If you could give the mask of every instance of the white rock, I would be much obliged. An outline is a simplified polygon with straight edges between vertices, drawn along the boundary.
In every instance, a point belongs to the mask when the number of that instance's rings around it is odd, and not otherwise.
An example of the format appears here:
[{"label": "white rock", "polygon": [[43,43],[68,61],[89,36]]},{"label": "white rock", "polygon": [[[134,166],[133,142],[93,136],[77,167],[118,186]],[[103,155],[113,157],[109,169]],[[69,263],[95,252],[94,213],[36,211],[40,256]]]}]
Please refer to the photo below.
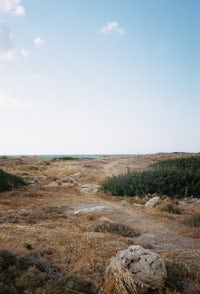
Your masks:
[{"label": "white rock", "polygon": [[110,210],[108,211],[112,210],[112,208],[108,206],[99,205],[97,206],[87,208],[83,208],[78,210],[73,213],[75,214],[84,213],[99,212],[97,211]]},{"label": "white rock", "polygon": [[83,174],[81,172],[77,172],[79,173],[76,173],[69,176],[73,178],[74,176],[75,178],[79,178],[83,177]]},{"label": "white rock", "polygon": [[[116,282],[116,289],[120,289],[122,294],[131,293],[146,293],[150,290],[160,290],[164,287],[164,283],[167,276],[166,266],[162,258],[158,254],[154,253],[149,250],[137,245],[135,246],[131,246],[126,250],[119,251],[116,256],[111,259],[106,271],[106,278],[107,282],[115,280]],[[127,288],[129,291],[128,293]]]},{"label": "white rock", "polygon": [[157,205],[160,201],[160,197],[158,196],[151,198],[150,200],[146,202],[145,207],[153,207]]},{"label": "white rock", "polygon": [[49,183],[45,186],[51,187],[55,187],[58,186],[58,183],[55,181]]},{"label": "white rock", "polygon": [[98,191],[100,187],[100,186],[95,184],[91,184],[87,183],[89,184],[85,184],[80,187],[81,191],[92,192],[97,193],[95,192],[99,192]]},{"label": "white rock", "polygon": [[75,184],[77,182],[74,178],[70,177],[66,177],[62,178],[62,181],[65,182],[70,183],[74,183]]},{"label": "white rock", "polygon": [[73,188],[74,186],[75,185],[71,183],[67,183],[65,182],[61,184],[62,187],[66,187]]}]

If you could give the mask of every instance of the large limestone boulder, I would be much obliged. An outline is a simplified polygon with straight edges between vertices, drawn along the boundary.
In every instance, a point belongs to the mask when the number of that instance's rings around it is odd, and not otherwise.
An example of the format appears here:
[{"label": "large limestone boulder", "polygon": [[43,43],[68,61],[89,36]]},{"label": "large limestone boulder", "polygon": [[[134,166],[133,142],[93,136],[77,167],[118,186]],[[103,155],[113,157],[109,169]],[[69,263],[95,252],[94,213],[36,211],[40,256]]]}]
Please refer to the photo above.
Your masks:
[{"label": "large limestone boulder", "polygon": [[137,245],[135,246],[131,246],[126,250],[119,251],[116,256],[111,259],[106,270],[105,285],[107,293],[115,293],[122,294],[135,293],[139,294],[142,293],[146,293],[150,290],[160,290],[164,287],[164,283],[167,276],[167,273],[164,261],[158,254],[154,253],[149,250]]}]

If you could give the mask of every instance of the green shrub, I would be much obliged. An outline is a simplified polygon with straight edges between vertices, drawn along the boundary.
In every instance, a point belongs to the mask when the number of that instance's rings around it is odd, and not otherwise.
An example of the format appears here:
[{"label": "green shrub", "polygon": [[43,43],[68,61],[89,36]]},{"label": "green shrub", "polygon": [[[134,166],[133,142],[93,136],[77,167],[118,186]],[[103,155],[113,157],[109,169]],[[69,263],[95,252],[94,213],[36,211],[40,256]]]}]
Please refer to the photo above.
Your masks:
[{"label": "green shrub", "polygon": [[181,158],[176,159],[166,160],[157,162],[149,166],[157,170],[162,169],[171,169],[184,170],[189,170],[192,172],[199,172],[200,168],[200,156],[195,156],[191,157]]},{"label": "green shrub", "polygon": [[8,191],[12,189],[13,188],[25,185],[25,183],[22,178],[19,177],[11,174],[7,173],[1,169],[0,170],[0,192]]},{"label": "green shrub", "polygon": [[175,293],[194,294],[200,293],[199,289],[199,285],[200,281],[199,272],[197,269],[189,268],[186,264],[177,262],[171,262],[167,261],[166,264],[167,271],[167,275],[166,284],[167,288],[172,289],[176,291]]},{"label": "green shrub", "polygon": [[103,223],[101,224],[97,224],[95,227],[95,231],[98,232],[107,232],[119,235],[125,237],[130,237],[130,238],[134,237],[139,236],[139,232],[130,227],[131,226],[121,224],[113,223]]},{"label": "green shrub", "polygon": [[165,161],[161,161],[155,164],[150,166],[149,170],[137,173],[129,170],[124,174],[118,176],[114,176],[107,179],[105,181],[102,185],[103,190],[106,192],[111,192],[112,195],[117,196],[137,196],[143,196],[149,193],[151,194],[166,195],[173,197],[179,198],[187,196],[191,196],[200,197],[200,157],[191,157],[185,158]]},{"label": "green shrub", "polygon": [[71,156],[60,156],[62,157],[57,157],[52,159],[53,161],[58,160],[65,160],[68,161],[77,160],[81,159],[79,157]]}]

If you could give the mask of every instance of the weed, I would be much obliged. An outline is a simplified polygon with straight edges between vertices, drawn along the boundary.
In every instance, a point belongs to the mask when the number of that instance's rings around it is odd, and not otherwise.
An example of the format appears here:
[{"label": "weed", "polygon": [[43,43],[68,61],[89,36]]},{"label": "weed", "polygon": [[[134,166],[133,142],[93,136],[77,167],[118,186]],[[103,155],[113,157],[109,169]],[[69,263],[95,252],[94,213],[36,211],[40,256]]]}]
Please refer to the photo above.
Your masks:
[{"label": "weed", "polygon": [[[200,280],[198,271],[195,269],[190,269],[186,264],[182,263],[174,262],[168,262],[170,261],[166,262],[167,274],[166,286],[170,289],[172,289],[178,291],[178,293],[192,293],[200,293],[198,292],[199,284]],[[197,290],[195,291],[197,292],[192,292],[192,288]]]},{"label": "weed", "polygon": [[196,213],[198,212],[192,214],[192,215],[185,217],[184,221],[182,222],[186,225],[191,227],[195,227],[199,228],[200,226],[200,213]]},{"label": "weed", "polygon": [[139,236],[139,232],[130,227],[131,226],[121,224],[113,223],[103,223],[101,224],[97,224],[95,227],[95,231],[98,232],[107,232],[119,235],[125,237],[130,237],[130,238],[134,237]]},{"label": "weed", "polygon": [[166,212],[176,214],[181,214],[181,210],[179,206],[178,205],[173,203],[169,201],[170,202],[165,202],[160,205],[159,206],[160,210]]}]

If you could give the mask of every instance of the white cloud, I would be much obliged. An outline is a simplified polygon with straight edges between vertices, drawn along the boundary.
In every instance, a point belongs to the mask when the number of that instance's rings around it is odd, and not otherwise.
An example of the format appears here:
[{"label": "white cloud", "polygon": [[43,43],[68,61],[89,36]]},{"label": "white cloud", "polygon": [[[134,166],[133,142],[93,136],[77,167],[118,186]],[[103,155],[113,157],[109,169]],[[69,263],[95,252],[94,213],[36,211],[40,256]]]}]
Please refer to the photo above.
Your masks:
[{"label": "white cloud", "polygon": [[40,75],[38,74],[30,74],[30,79],[34,81],[39,80],[40,79]]},{"label": "white cloud", "polygon": [[19,53],[21,57],[27,57],[31,54],[29,52],[24,49],[21,49]]},{"label": "white cloud", "polygon": [[0,11],[3,11],[9,13],[13,15],[20,16],[25,14],[25,8],[21,5],[20,4],[20,0],[0,0]]},{"label": "white cloud", "polygon": [[16,50],[9,50],[2,52],[2,55],[3,59],[8,61],[12,60],[16,58]]},{"label": "white cloud", "polygon": [[45,40],[39,37],[36,37],[34,41],[35,44],[38,49],[41,45],[45,45],[46,44]]},{"label": "white cloud", "polygon": [[21,101],[13,97],[4,95],[2,94],[0,94],[0,107],[18,108],[25,108],[31,105],[27,104],[29,103],[24,103]]},{"label": "white cloud", "polygon": [[113,33],[117,34],[118,35],[123,35],[125,32],[125,30],[115,21],[111,22],[109,22],[104,26],[100,29],[100,32],[104,34]]}]

